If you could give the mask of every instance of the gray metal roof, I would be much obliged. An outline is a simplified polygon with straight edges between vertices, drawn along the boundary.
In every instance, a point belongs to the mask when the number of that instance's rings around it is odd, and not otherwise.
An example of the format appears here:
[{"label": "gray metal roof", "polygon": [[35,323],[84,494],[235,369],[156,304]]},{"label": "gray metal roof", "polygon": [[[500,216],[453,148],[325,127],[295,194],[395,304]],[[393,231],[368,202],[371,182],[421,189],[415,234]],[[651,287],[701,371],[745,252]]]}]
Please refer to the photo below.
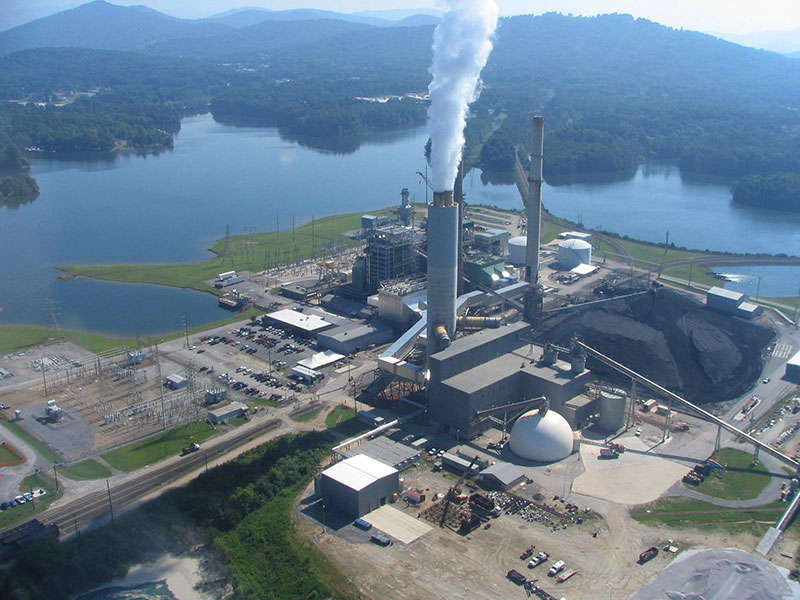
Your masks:
[{"label": "gray metal roof", "polygon": [[504,462],[498,462],[481,471],[479,475],[486,476],[491,476],[498,480],[505,487],[510,486],[525,478],[523,471],[513,464]]},{"label": "gray metal roof", "polygon": [[410,447],[381,436],[354,447],[348,450],[343,454],[348,457],[352,457],[360,455],[365,455],[384,464],[397,467],[414,460],[420,456],[420,452]]},{"label": "gray metal roof", "polygon": [[708,296],[715,296],[724,298],[736,301],[741,300],[744,296],[744,294],[739,292],[718,287],[715,286],[709,289],[707,293]]}]

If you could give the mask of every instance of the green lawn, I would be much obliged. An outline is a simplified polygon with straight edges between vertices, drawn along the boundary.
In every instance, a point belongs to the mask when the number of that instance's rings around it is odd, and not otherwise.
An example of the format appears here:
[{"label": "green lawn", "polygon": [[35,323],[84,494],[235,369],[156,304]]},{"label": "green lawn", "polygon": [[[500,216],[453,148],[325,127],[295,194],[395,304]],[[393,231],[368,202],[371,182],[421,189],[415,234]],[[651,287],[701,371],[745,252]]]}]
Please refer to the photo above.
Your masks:
[{"label": "green lawn", "polygon": [[691,273],[691,283],[709,286],[715,286],[719,287],[723,286],[725,282],[712,276],[713,272],[712,268],[705,265],[692,265],[690,274],[690,265],[680,265],[682,266],[673,267],[663,270],[661,274],[689,281]]},{"label": "green lawn", "polygon": [[19,464],[25,461],[21,454],[18,454],[16,450],[5,442],[0,445],[0,464],[11,465]]},{"label": "green lawn", "polygon": [[321,412],[323,407],[319,406],[307,412],[291,418],[295,421],[300,422],[307,422],[312,420],[316,418]]},{"label": "green lawn", "polygon": [[742,500],[755,498],[764,489],[772,477],[760,462],[752,465],[752,453],[730,448],[721,448],[713,458],[726,468],[725,472],[720,476],[713,472],[698,487],[684,485],[710,496],[730,500]]},{"label": "green lawn", "polygon": [[[28,348],[38,346],[46,342],[46,328],[33,326],[1,326],[0,331],[0,353],[8,353],[20,351]],[[67,340],[85,348],[91,352],[98,353],[121,347],[132,347],[136,340],[115,338],[80,331],[62,330],[63,335]]]},{"label": "green lawn", "polygon": [[335,407],[334,407],[326,417],[325,422],[327,428],[332,429],[344,422],[356,417],[354,408],[341,404]]},{"label": "green lawn", "polygon": [[34,449],[39,455],[50,463],[63,462],[63,458],[55,451],[43,442],[31,434],[17,422],[2,420],[0,423],[10,431],[17,436]]},{"label": "green lawn", "polygon": [[[204,282],[216,276],[220,271],[233,269],[257,272],[286,261],[302,260],[321,255],[325,248],[333,244],[340,246],[355,246],[360,243],[343,236],[345,232],[361,228],[360,213],[351,213],[317,219],[313,225],[309,223],[297,228],[294,233],[287,231],[231,236],[229,248],[232,255],[223,261],[221,257],[225,244],[225,238],[219,238],[210,250],[219,256],[200,263],[186,264],[129,264],[107,265],[56,265],[58,269],[81,276],[115,281],[148,283],[194,289],[218,294],[222,293]],[[387,214],[392,209],[381,209],[371,214]]]},{"label": "green lawn", "polygon": [[116,469],[126,472],[134,471],[147,465],[153,464],[168,457],[177,455],[181,453],[182,448],[193,442],[199,443],[215,434],[215,429],[204,421],[194,422],[102,454],[102,458]]},{"label": "green lawn", "polygon": [[228,420],[228,422],[231,426],[238,427],[248,422],[249,420],[245,417],[239,417],[232,419]]},{"label": "green lawn", "polygon": [[754,529],[763,533],[767,523],[773,523],[780,517],[787,507],[785,503],[778,501],[759,507],[744,509],[732,509],[693,499],[680,497],[658,499],[654,502],[631,509],[631,516],[638,521],[654,527],[661,526],[699,528],[724,526],[734,533],[749,532]]},{"label": "green lawn", "polygon": [[72,465],[57,467],[57,473],[73,480],[87,480],[104,479],[110,477],[112,473],[106,466],[93,459],[88,459]]},{"label": "green lawn", "polygon": [[47,476],[41,473],[24,478],[19,493],[39,488],[44,489],[47,493],[43,496],[25,504],[0,512],[0,528],[8,526],[20,521],[26,520],[42,512],[49,507],[51,503],[60,497],[61,493],[55,491],[54,482]]}]

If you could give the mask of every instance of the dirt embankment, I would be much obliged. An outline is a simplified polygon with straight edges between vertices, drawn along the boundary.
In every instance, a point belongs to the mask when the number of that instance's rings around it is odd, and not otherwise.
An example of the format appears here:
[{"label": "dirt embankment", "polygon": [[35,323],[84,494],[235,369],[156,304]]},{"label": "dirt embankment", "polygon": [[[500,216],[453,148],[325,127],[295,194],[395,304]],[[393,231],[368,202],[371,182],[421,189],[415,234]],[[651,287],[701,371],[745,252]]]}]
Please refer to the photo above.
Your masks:
[{"label": "dirt embankment", "polygon": [[[760,375],[762,351],[776,334],[769,328],[708,309],[693,299],[673,290],[661,289],[651,294],[617,300],[581,309],[559,313],[544,319],[542,339],[561,345],[567,345],[574,334],[582,341],[667,388],[697,403],[704,403],[729,400],[745,393]],[[608,373],[608,368],[590,359],[586,365],[597,372]]]}]

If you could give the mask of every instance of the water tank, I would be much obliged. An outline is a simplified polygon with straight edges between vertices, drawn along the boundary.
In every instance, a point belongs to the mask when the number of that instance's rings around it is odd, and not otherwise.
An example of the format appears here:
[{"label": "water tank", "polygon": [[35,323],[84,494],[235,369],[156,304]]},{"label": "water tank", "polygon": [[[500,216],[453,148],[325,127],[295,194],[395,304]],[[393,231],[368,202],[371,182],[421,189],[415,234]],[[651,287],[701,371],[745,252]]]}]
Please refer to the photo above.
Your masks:
[{"label": "water tank", "polygon": [[525,265],[526,259],[526,249],[527,239],[523,236],[519,236],[510,239],[508,243],[509,255],[509,260],[510,264],[520,267]]},{"label": "water tank", "polygon": [[624,426],[625,420],[625,412],[626,400],[625,396],[616,394],[604,390],[600,392],[599,422],[598,424],[601,430],[611,433],[618,431]]},{"label": "water tank", "polygon": [[558,263],[561,268],[568,270],[582,264],[591,264],[591,252],[592,248],[590,244],[582,240],[576,239],[568,239],[558,244]]},{"label": "water tank", "polygon": [[564,417],[552,410],[547,410],[543,416],[538,408],[524,413],[514,424],[511,431],[509,444],[512,452],[525,459],[540,462],[552,462],[560,460],[570,455],[573,449],[573,432]]}]

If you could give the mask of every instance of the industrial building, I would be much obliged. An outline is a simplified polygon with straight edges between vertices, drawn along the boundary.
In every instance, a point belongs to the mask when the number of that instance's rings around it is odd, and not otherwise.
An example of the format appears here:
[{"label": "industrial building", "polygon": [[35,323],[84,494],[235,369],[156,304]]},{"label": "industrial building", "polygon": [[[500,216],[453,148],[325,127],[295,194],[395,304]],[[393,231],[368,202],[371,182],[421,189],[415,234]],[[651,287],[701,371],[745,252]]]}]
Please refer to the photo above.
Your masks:
[{"label": "industrial building", "polygon": [[175,390],[187,387],[188,383],[188,379],[180,375],[176,374],[172,374],[166,377],[164,385],[171,390]]},{"label": "industrial building", "polygon": [[239,402],[233,402],[225,406],[212,410],[208,411],[208,420],[214,425],[226,422],[233,419],[245,416],[248,408],[246,404]]},{"label": "industrial building", "polygon": [[447,431],[470,439],[492,425],[489,420],[480,418],[479,412],[541,396],[548,398],[554,411],[562,415],[570,426],[577,427],[587,422],[594,411],[595,400],[583,394],[594,376],[581,364],[580,357],[570,363],[559,361],[552,354],[537,361],[529,354],[535,349],[524,339],[530,328],[527,323],[519,322],[496,329],[487,329],[458,339],[447,349],[431,356],[429,360],[430,380],[429,387],[430,395],[429,418]]},{"label": "industrial building", "polygon": [[749,302],[748,296],[742,293],[718,287],[713,287],[708,290],[706,297],[706,303],[708,307],[719,311],[724,312],[748,319],[751,319],[759,315],[763,312],[763,308],[753,303]]},{"label": "industrial building", "polygon": [[786,378],[796,382],[800,382],[800,352],[798,352],[787,361],[785,369],[785,376]]},{"label": "industrial building", "polygon": [[411,466],[414,462],[419,460],[421,456],[420,450],[392,440],[386,437],[380,436],[366,442],[350,450],[344,452],[345,458],[351,458],[358,455],[364,455],[373,459],[383,464],[392,466],[399,471],[401,471]]},{"label": "industrial building", "polygon": [[347,323],[327,330],[317,334],[317,341],[320,346],[334,352],[347,355],[367,348],[373,345],[379,345],[387,343],[393,339],[393,328],[378,321],[363,323]]},{"label": "industrial building", "polygon": [[526,480],[526,476],[520,468],[508,462],[497,462],[486,468],[479,473],[478,478],[484,487],[491,489],[496,489],[506,491]]},{"label": "industrial building", "polygon": [[365,252],[366,260],[366,293],[373,294],[377,291],[381,282],[417,273],[419,269],[415,247],[417,243],[413,230],[409,227],[393,225],[388,225],[370,230],[367,236]]},{"label": "industrial building", "polygon": [[399,475],[396,469],[363,454],[359,454],[336,463],[322,472],[315,482],[315,492],[323,498],[328,507],[341,511],[353,518],[358,518],[391,501],[393,494],[399,492]]},{"label": "industrial building", "polygon": [[310,337],[335,325],[316,314],[301,312],[297,310],[288,309],[284,309],[265,315],[265,318],[272,324],[283,328],[303,337]]}]

